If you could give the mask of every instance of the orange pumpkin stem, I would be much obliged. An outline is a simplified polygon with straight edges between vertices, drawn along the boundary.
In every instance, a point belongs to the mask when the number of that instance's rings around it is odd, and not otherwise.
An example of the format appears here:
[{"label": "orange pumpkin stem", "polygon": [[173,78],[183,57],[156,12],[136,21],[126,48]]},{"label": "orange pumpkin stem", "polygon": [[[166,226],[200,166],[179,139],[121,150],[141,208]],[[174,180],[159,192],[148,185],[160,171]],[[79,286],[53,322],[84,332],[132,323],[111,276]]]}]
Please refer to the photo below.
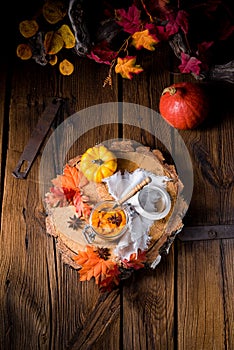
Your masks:
[{"label": "orange pumpkin stem", "polygon": [[174,95],[176,92],[177,91],[175,87],[168,87],[164,89],[162,93],[163,96],[167,91],[170,95]]}]

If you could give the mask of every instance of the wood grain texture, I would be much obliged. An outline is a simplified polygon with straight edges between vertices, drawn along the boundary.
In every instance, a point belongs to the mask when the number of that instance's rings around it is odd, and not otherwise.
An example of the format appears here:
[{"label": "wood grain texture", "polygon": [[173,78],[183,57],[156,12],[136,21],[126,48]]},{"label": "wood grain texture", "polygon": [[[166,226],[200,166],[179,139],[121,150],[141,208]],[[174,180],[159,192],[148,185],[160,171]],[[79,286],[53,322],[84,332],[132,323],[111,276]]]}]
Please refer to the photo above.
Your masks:
[{"label": "wood grain texture", "polygon": [[[78,110],[94,102],[94,93],[97,102],[109,102],[112,96],[103,90],[96,90],[96,85],[100,77],[95,74],[95,67],[88,65],[87,69],[79,73],[79,88],[74,87],[79,96],[79,101],[72,99],[73,83],[76,79],[68,79],[59,76],[51,69],[36,67],[16,61],[12,79],[11,103],[9,117],[9,138],[3,204],[3,218],[1,242],[1,266],[2,276],[5,286],[1,291],[1,297],[4,313],[2,319],[1,329],[3,348],[16,348],[21,344],[23,348],[62,349],[66,348],[85,349],[89,346],[93,349],[101,342],[105,343],[106,333],[111,336],[113,350],[119,342],[119,295],[113,295],[102,302],[98,291],[92,282],[88,284],[79,283],[77,271],[64,265],[56,248],[56,241],[46,235],[44,211],[39,185],[39,177],[40,154],[34,163],[26,180],[18,180],[12,177],[12,171],[50,97],[61,95],[65,98],[69,98],[68,108],[63,110],[54,124],[54,128],[65,119],[69,117],[69,107]],[[108,125],[102,127],[102,134],[100,130],[92,131],[88,139],[86,134],[81,141],[80,147],[84,150],[102,136],[110,135],[115,138],[118,134],[118,129]],[[58,169],[58,156],[63,147],[67,147],[66,137],[64,143],[55,142],[51,155],[55,169]],[[89,91],[83,89],[85,79]],[[44,144],[50,139],[51,132]],[[72,151],[79,152],[78,147]],[[39,153],[43,154],[43,147]],[[97,308],[101,312],[96,314]]]},{"label": "wood grain texture", "polygon": [[220,241],[203,241],[205,242],[184,243],[179,245],[178,254],[177,302],[178,332],[178,349],[206,349],[208,350],[215,349],[225,350],[225,325],[224,304],[222,262],[220,254]]},{"label": "wood grain texture", "polygon": [[225,223],[232,224],[234,219],[234,204],[233,157],[234,159],[232,141],[234,136],[233,121],[233,115],[231,103],[233,99],[233,87],[229,85],[203,83],[202,86],[209,101],[209,113],[205,122],[194,130],[187,130],[179,132],[185,143],[189,151],[193,163],[194,179],[194,189],[191,203],[184,222],[189,225],[213,225]]},{"label": "wood grain texture", "polygon": [[[234,250],[233,239],[190,242],[176,242],[154,270],[139,271],[118,290],[105,294],[99,293],[94,282],[79,282],[77,272],[63,262],[57,248],[57,241],[46,234],[44,208],[40,191],[41,182],[39,170],[45,146],[56,128],[74,113],[97,104],[121,101],[142,105],[156,111],[162,89],[175,81],[192,80],[190,76],[170,74],[171,64],[170,49],[165,45],[158,47],[155,53],[141,51],[138,62],[144,68],[144,72],[134,77],[132,81],[122,80],[114,74],[113,89],[101,87],[110,67],[87,60],[75,60],[75,74],[69,77],[61,76],[55,67],[41,67],[33,62],[24,62],[16,59],[14,48],[15,38],[7,37],[7,48],[4,52],[4,64],[0,65],[0,151],[2,201],[0,247],[0,349],[24,350],[29,349],[58,350],[62,349],[87,350],[147,349],[168,350],[177,349],[232,350],[234,346],[233,254]],[[187,226],[233,225],[233,85],[209,84],[205,87],[212,98],[211,110],[207,121],[196,130],[179,132],[191,154],[195,184],[190,207],[184,219]],[[167,148],[148,131],[157,127],[154,118],[146,119],[144,114],[138,117],[136,125],[129,125],[129,111],[117,111],[118,123],[91,128],[72,144],[64,158],[60,159],[60,152],[69,146],[69,132],[73,131],[71,123],[61,146],[59,138],[52,143],[50,164],[55,173],[60,170],[63,162],[75,156],[94,143],[113,138],[129,138],[152,148],[161,148],[169,164],[173,159],[170,152],[179,147],[173,132],[166,137],[171,140]],[[66,102],[44,143],[26,181],[12,177],[12,172],[43,110],[52,96],[63,97]],[[20,11],[22,19],[36,6],[34,2],[25,7],[20,3],[16,8]],[[81,125],[87,125],[84,119]]]},{"label": "wood grain texture", "polygon": [[[233,220],[233,189],[233,168],[233,149],[231,139],[233,135],[233,124],[229,99],[234,91],[226,86],[204,84],[203,87],[210,101],[210,108],[207,120],[195,130],[180,131],[180,134],[189,150],[193,165],[194,175],[194,188],[190,206],[184,220],[185,224],[185,237],[186,235],[186,226],[197,225],[216,227],[218,231],[219,224],[227,223],[232,224]],[[228,343],[233,341],[225,319],[230,319],[230,303],[227,309],[224,291],[229,282],[229,278],[225,280],[223,272],[225,265],[223,259],[221,241],[212,241],[204,242],[178,243],[178,252],[177,291],[178,299],[177,303],[178,313],[178,349],[185,349],[189,346],[192,349],[202,348],[207,349],[226,349]],[[180,311],[180,305],[186,299],[186,304]],[[175,138],[175,150],[178,145]],[[230,238],[227,242],[233,242]],[[219,102],[222,101],[222,108]],[[233,266],[233,262],[228,263]]]},{"label": "wood grain texture", "polygon": [[7,91],[7,65],[5,61],[6,60],[0,60],[0,78],[1,76],[0,83],[0,197],[2,200],[2,194],[4,177],[5,155],[5,153],[6,149],[5,144],[7,141],[7,131],[8,129],[7,118],[5,118],[6,111]]},{"label": "wood grain texture", "polygon": [[[174,252],[172,249],[168,256],[162,260],[155,270],[140,274],[127,285],[123,291],[123,345],[124,349],[174,349],[174,343],[173,335],[174,317]],[[166,49],[162,50],[159,49],[156,55],[150,58],[146,55],[140,64],[147,62],[149,70],[143,73],[144,77],[137,76],[133,81],[123,81],[123,101],[152,108],[152,113],[144,109],[140,115],[138,109],[133,105],[124,106],[123,111],[123,136],[128,139],[132,139],[142,144],[152,148],[157,148],[162,151],[169,165],[171,160],[170,156],[171,146],[171,136],[166,128],[164,137],[168,140],[166,148],[162,141],[154,136],[155,130],[161,127],[160,131],[165,129],[163,124],[159,126],[160,120],[155,119],[154,113],[158,109],[157,104],[160,94],[165,85],[169,84],[170,80],[170,76],[166,67],[162,69],[161,62],[165,61],[168,53]]]},{"label": "wood grain texture", "polygon": [[234,347],[234,331],[233,333],[234,325],[234,299],[233,295],[234,285],[234,267],[233,260],[234,242],[234,238],[229,240],[222,240],[220,243],[220,249],[222,264],[222,272],[223,282],[224,294],[223,298],[224,302],[223,307],[224,305],[225,325],[225,344],[227,349],[230,350]]},{"label": "wood grain texture", "polygon": [[165,256],[154,271],[139,271],[131,280],[126,283],[123,296],[123,348],[126,349],[174,349],[174,336],[173,332],[174,326],[174,249],[170,249],[170,256]]}]

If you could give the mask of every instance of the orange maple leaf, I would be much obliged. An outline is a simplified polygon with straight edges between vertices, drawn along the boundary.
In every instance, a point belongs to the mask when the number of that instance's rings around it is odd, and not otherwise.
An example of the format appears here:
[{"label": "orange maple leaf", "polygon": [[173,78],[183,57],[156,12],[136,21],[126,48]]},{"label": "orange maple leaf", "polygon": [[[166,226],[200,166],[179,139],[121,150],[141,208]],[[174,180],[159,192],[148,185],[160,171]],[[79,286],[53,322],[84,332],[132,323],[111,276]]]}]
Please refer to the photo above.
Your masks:
[{"label": "orange maple leaf", "polygon": [[154,45],[158,43],[158,41],[152,37],[149,33],[148,29],[146,29],[146,30],[138,32],[135,32],[132,36],[132,40],[131,44],[138,50],[144,48],[151,51],[154,51],[155,49]]},{"label": "orange maple leaf", "polygon": [[115,71],[116,73],[120,73],[123,78],[132,79],[132,74],[138,74],[143,71],[142,67],[140,65],[136,65],[136,56],[128,56],[124,58],[119,58],[117,59],[117,63],[115,67]]},{"label": "orange maple leaf", "polygon": [[78,188],[80,184],[82,176],[81,172],[75,167],[66,164],[64,168],[63,173],[62,175],[57,175],[57,177],[56,178],[52,180],[53,185],[60,188],[74,189],[74,190]]},{"label": "orange maple leaf", "polygon": [[93,277],[95,278],[95,282],[99,285],[101,281],[108,277],[111,273],[111,272],[115,267],[116,263],[109,259],[104,259],[99,256],[98,252],[94,247],[88,246],[87,245],[86,251],[80,251],[77,256],[73,257],[73,259],[77,264],[81,266],[81,267],[80,271],[79,269],[80,281],[88,281]]}]

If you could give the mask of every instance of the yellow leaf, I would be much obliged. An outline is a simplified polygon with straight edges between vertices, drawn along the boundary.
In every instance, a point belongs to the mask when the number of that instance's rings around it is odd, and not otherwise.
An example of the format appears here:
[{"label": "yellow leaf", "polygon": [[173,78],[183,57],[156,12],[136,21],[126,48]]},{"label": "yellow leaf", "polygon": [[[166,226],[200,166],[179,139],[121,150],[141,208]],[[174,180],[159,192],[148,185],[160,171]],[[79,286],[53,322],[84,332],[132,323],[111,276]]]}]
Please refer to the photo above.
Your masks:
[{"label": "yellow leaf", "polygon": [[44,44],[46,51],[47,54],[55,55],[56,54],[63,48],[64,44],[63,37],[62,39],[61,35],[56,32],[52,31],[46,33],[45,38]]},{"label": "yellow leaf", "polygon": [[136,57],[131,57],[130,56],[123,58],[119,58],[117,59],[117,63],[115,67],[115,71],[116,73],[120,73],[123,78],[132,79],[132,74],[137,74],[143,71],[143,70],[140,65],[135,65],[136,61]]},{"label": "yellow leaf", "polygon": [[156,50],[155,49],[154,45],[158,43],[158,41],[156,40],[150,35],[148,30],[146,30],[139,32],[135,32],[132,36],[132,40],[131,44],[137,49],[145,48],[146,49],[152,51]]},{"label": "yellow leaf", "polygon": [[23,60],[27,60],[31,58],[32,56],[32,52],[31,47],[27,44],[19,44],[17,47],[16,52],[17,56]]},{"label": "yellow leaf", "polygon": [[39,27],[36,21],[34,20],[25,20],[19,23],[19,30],[22,36],[26,37],[24,38],[29,38],[35,35],[37,32],[39,28]]},{"label": "yellow leaf", "polygon": [[65,17],[66,13],[66,11],[64,5],[61,1],[51,0],[47,0],[43,6],[42,10],[44,18],[51,24],[54,24],[61,20]]},{"label": "yellow leaf", "polygon": [[63,75],[71,75],[73,73],[74,69],[74,65],[66,59],[64,59],[61,63],[60,61],[59,67],[60,73]]},{"label": "yellow leaf", "polygon": [[58,34],[60,34],[64,41],[64,47],[67,48],[73,48],[75,45],[76,40],[74,35],[71,30],[69,26],[65,24],[63,24],[57,31]]}]

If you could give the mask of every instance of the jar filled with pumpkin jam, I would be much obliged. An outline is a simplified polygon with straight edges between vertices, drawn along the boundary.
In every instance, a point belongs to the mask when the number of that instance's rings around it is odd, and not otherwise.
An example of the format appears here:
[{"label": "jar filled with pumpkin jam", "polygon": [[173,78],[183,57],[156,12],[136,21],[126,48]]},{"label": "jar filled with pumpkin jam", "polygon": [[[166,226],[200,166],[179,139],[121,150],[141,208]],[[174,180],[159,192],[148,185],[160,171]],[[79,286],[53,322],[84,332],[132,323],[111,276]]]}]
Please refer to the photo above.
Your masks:
[{"label": "jar filled with pumpkin jam", "polygon": [[123,207],[119,207],[113,208],[116,202],[112,201],[105,201],[97,204],[93,209],[90,218],[90,225],[97,235],[103,239],[107,239],[110,240],[115,239],[121,237],[125,233],[127,229],[128,215]]}]

